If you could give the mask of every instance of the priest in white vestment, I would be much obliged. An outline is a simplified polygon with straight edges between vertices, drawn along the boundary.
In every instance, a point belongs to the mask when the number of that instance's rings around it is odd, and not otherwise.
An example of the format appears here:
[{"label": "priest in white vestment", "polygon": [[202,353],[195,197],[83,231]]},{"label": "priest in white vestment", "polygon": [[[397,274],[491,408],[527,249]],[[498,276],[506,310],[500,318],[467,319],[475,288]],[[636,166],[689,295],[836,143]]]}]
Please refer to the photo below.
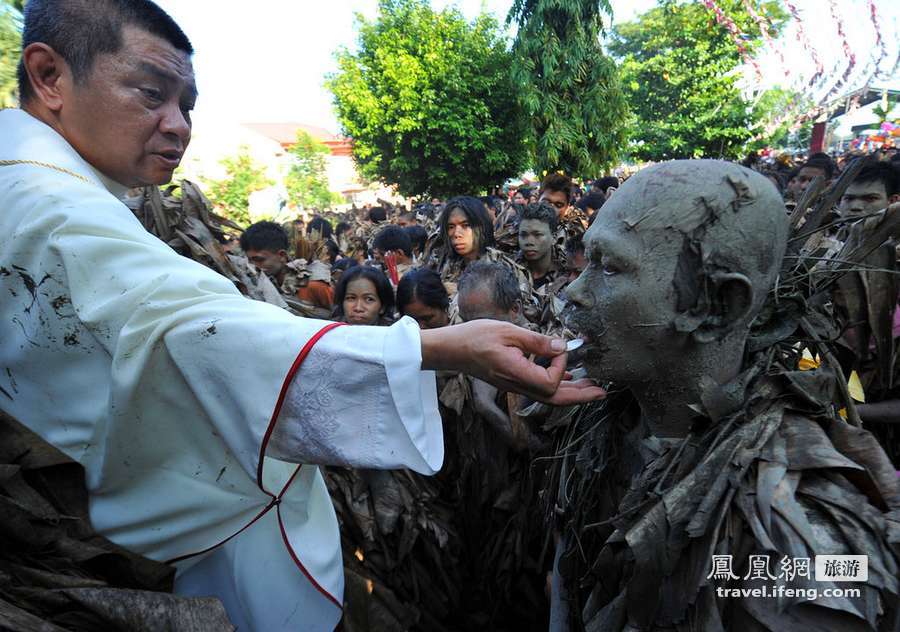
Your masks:
[{"label": "priest in white vestment", "polygon": [[[559,385],[565,361],[556,343],[530,333],[485,323],[461,332],[419,332],[414,320],[404,319],[391,328],[347,327],[295,317],[277,307],[245,299],[228,280],[177,253],[146,231],[120,200],[127,186],[167,182],[188,143],[194,87],[189,44],[172,20],[147,0],[97,0],[119,21],[101,26],[120,30],[120,49],[95,51],[90,64],[66,47],[90,46],[90,39],[66,39],[48,26],[68,0],[30,0],[25,19],[23,109],[0,113],[0,407],[85,467],[94,529],[124,547],[177,565],[176,590],[185,595],[217,595],[240,630],[332,630],[342,616],[343,580],[338,524],[317,465],[330,464],[436,472],[443,462],[443,439],[433,375],[421,367],[462,369],[566,403],[596,398],[602,392],[586,383]],[[557,356],[548,371],[527,364],[521,350]],[[97,16],[73,10],[63,23],[74,29]],[[479,336],[483,353],[474,358],[471,336]]]}]

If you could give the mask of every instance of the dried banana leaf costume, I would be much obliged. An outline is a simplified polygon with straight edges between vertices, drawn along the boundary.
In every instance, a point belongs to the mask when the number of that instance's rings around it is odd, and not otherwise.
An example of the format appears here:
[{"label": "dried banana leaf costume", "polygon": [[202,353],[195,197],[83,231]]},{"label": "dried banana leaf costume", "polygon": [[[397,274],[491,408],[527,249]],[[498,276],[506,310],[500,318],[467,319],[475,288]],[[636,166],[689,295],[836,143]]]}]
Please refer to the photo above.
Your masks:
[{"label": "dried banana leaf costume", "polygon": [[[832,343],[840,332],[832,314],[830,292],[839,278],[896,232],[900,223],[900,207],[855,224],[843,250],[824,268],[812,272],[819,260],[797,254],[847,182],[839,182],[819,205],[793,218],[794,234],[779,281],[751,330],[742,373],[728,385],[705,384],[690,433],[682,439],[658,439],[642,428],[638,404],[627,391],[615,394],[603,402],[582,408],[559,442],[559,462],[548,484],[549,516],[561,535],[552,630],[626,631],[676,631],[900,630],[900,491],[897,475],[876,439],[859,425],[845,378],[835,360]],[[868,580],[850,583],[815,581],[815,576],[785,572],[796,559],[812,561],[821,554],[868,555]],[[762,587],[818,588],[818,596],[740,597],[718,595],[717,589]],[[820,368],[800,371],[803,348],[822,360]],[[824,596],[828,588],[860,588],[861,596]],[[715,575],[712,556],[729,556],[729,570]]]}]

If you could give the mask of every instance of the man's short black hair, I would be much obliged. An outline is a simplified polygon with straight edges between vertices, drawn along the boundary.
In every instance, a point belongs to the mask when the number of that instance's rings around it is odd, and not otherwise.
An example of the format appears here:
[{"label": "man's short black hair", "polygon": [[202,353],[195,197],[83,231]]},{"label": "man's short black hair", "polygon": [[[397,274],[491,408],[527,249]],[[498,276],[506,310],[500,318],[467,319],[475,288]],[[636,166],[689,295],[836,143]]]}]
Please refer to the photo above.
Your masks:
[{"label": "man's short black hair", "polygon": [[618,178],[614,176],[607,176],[596,180],[592,183],[591,190],[601,192],[605,195],[610,187],[619,187],[620,183]]},{"label": "man's short black hair", "polygon": [[822,169],[824,171],[826,179],[831,179],[834,175],[836,168],[835,164],[831,157],[822,152],[812,154],[807,161],[802,165],[801,169],[805,167]]},{"label": "man's short black hair", "polygon": [[241,235],[240,242],[241,249],[245,252],[267,250],[271,252],[276,253],[281,250],[287,250],[289,242],[288,234],[282,226],[276,223],[269,221],[261,221],[252,225]]},{"label": "man's short black hair", "polygon": [[489,291],[494,305],[498,311],[507,312],[513,309],[521,297],[519,286],[515,275],[510,268],[501,263],[482,260],[469,265],[459,279],[457,288],[459,296],[459,302],[463,304],[465,295],[480,288]]},{"label": "man's short black hair", "polygon": [[897,165],[887,162],[876,161],[868,164],[860,170],[853,182],[854,184],[861,183],[868,183],[881,182],[884,186],[886,195],[888,198],[900,192],[900,170]]},{"label": "man's short black hair", "polygon": [[519,219],[520,222],[526,220],[537,220],[548,224],[551,234],[557,229],[558,223],[558,213],[555,207],[545,202],[539,202],[526,205]]},{"label": "man's short black hair", "polygon": [[552,173],[547,176],[543,181],[541,187],[541,193],[549,191],[563,192],[566,196],[567,202],[571,203],[574,190],[574,185],[571,178],[562,174]]},{"label": "man's short black hair", "polygon": [[409,236],[403,228],[395,224],[391,224],[380,230],[373,240],[373,247],[380,250],[385,253],[389,251],[400,250],[408,257],[412,257],[412,244]]},{"label": "man's short black hair", "polygon": [[332,238],[333,232],[331,224],[323,217],[319,215],[312,218],[306,228],[306,234],[310,236],[313,231],[318,231],[321,238],[326,240]]},{"label": "man's short black hair", "polygon": [[575,206],[584,212],[589,208],[596,211],[602,207],[606,200],[603,194],[599,192],[592,192],[581,198]]},{"label": "man's short black hair", "polygon": [[386,221],[387,216],[387,212],[385,208],[378,206],[371,208],[368,215],[368,219],[374,223],[380,223]]},{"label": "man's short black hair", "polygon": [[423,226],[417,225],[413,225],[403,228],[409,237],[414,250],[424,254],[428,238],[428,231]]},{"label": "man's short black hair", "polygon": [[[54,49],[68,64],[77,83],[89,77],[98,54],[119,52],[123,45],[122,28],[127,25],[135,26],[168,41],[177,49],[190,54],[194,52],[191,42],[174,20],[162,9],[151,0],[30,0],[25,4],[22,49],[34,43],[42,43]],[[18,67],[18,83],[21,103],[27,102],[34,95],[22,57]]]}]

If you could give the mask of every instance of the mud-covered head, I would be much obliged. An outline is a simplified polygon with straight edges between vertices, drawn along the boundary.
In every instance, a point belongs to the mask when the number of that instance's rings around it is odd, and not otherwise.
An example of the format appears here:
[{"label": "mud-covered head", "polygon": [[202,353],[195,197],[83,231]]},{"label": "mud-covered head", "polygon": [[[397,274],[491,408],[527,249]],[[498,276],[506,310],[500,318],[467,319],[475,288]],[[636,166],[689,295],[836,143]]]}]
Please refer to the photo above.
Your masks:
[{"label": "mud-covered head", "polygon": [[645,169],[626,181],[607,203],[585,236],[585,254],[590,264],[566,292],[573,306],[569,324],[592,344],[588,369],[597,376],[626,383],[651,381],[661,371],[674,370],[698,350],[725,340],[742,341],[777,277],[786,246],[788,223],[781,197],[769,179],[744,167],[719,160],[670,161]]}]

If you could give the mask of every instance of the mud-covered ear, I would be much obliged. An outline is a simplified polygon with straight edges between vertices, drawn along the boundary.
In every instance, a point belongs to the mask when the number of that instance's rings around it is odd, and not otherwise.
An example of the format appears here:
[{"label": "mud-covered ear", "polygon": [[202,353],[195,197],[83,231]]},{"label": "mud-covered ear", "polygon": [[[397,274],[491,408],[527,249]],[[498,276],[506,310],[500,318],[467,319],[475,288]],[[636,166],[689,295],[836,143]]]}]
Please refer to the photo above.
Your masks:
[{"label": "mud-covered ear", "polygon": [[694,315],[701,318],[697,328],[691,334],[699,343],[707,343],[722,339],[732,332],[738,326],[745,325],[753,306],[753,284],[745,274],[729,272],[715,272],[708,276],[706,284],[708,295],[704,313]]}]

